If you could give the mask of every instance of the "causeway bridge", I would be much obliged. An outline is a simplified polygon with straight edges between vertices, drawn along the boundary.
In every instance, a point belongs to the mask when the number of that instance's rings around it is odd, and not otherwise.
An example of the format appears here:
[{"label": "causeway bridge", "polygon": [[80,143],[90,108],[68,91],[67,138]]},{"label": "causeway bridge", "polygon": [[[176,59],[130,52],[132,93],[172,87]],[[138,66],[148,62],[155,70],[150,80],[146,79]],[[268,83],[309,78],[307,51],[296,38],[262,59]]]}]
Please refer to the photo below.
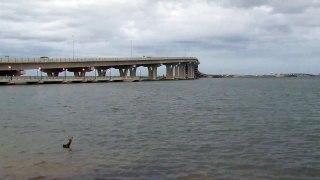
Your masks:
[{"label": "causeway bridge", "polygon": [[[166,80],[185,79],[196,79],[200,74],[198,70],[198,66],[200,63],[198,59],[194,57],[142,57],[120,58],[50,58],[46,57],[34,58],[11,58],[8,57],[4,58],[0,58],[0,84],[13,84],[16,82],[36,83],[57,82],[88,82],[111,81],[121,81],[125,80],[130,81],[142,80],[141,74],[137,77],[137,67],[146,67],[148,70],[148,76],[142,78],[145,80],[158,80],[157,71],[160,66],[166,66],[166,75],[161,78]],[[35,70],[42,75],[35,77],[23,76],[23,72],[27,70]],[[120,76],[118,77],[111,77],[111,69],[118,69]],[[94,77],[86,76],[86,73],[94,71]],[[73,76],[74,77],[66,76],[67,72],[72,72]],[[110,71],[110,75],[106,73]]]}]

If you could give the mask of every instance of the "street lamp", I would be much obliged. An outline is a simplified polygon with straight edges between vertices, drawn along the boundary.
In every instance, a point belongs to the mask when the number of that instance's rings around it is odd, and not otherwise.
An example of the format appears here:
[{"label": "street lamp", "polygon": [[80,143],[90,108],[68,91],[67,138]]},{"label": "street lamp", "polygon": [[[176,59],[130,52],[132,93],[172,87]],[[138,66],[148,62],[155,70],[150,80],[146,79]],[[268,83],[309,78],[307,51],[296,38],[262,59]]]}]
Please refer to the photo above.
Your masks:
[{"label": "street lamp", "polygon": [[110,72],[109,79],[111,82],[111,69],[109,69]]},{"label": "street lamp", "polygon": [[13,77],[12,70],[12,66],[9,65],[8,67],[10,70],[10,78],[12,81],[12,75]]},{"label": "street lamp", "polygon": [[139,71],[139,79],[141,82],[141,68]]}]

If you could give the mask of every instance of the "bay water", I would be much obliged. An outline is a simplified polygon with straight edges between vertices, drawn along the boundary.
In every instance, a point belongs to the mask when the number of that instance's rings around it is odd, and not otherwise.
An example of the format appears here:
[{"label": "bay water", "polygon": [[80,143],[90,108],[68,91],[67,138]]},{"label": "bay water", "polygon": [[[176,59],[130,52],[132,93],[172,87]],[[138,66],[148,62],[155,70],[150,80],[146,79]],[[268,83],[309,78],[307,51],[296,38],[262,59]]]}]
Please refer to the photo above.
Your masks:
[{"label": "bay water", "polygon": [[[238,78],[236,79],[207,79],[179,81],[168,81],[83,84],[38,85],[0,86],[0,179],[320,179],[320,78]],[[71,145],[72,151],[62,148],[62,144],[67,143],[69,137],[74,137]]]}]

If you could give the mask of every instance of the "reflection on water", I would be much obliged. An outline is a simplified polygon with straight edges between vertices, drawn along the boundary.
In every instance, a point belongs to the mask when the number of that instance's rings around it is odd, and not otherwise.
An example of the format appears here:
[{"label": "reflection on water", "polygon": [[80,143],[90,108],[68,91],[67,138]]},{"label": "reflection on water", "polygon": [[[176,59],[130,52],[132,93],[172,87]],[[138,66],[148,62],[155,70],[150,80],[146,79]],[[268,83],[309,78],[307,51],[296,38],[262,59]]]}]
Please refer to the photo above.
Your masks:
[{"label": "reflection on water", "polygon": [[[319,79],[206,79],[194,81],[179,81],[136,83],[76,84],[68,85],[12,86],[0,86],[0,105],[1,109],[0,130],[0,178],[10,179],[25,178],[41,179],[46,178],[89,179],[101,178],[120,179],[277,179],[316,179],[320,177],[318,156],[320,157],[319,135],[320,83]],[[71,152],[61,147],[72,135],[74,139]]]}]

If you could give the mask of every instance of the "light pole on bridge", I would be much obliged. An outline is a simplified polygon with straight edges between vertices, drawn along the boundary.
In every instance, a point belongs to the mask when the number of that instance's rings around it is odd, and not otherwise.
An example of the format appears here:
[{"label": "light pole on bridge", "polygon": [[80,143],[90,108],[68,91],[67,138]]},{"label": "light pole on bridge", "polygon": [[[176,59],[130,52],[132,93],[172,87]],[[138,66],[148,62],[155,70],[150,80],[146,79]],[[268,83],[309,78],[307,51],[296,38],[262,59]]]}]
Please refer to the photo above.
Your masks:
[{"label": "light pole on bridge", "polygon": [[74,60],[74,34],[72,35],[73,41],[73,62]]},{"label": "light pole on bridge", "polygon": [[8,57],[8,63],[10,61],[9,58],[9,56],[5,56],[7,59]]},{"label": "light pole on bridge", "polygon": [[131,41],[131,58],[132,56],[132,39]]}]

